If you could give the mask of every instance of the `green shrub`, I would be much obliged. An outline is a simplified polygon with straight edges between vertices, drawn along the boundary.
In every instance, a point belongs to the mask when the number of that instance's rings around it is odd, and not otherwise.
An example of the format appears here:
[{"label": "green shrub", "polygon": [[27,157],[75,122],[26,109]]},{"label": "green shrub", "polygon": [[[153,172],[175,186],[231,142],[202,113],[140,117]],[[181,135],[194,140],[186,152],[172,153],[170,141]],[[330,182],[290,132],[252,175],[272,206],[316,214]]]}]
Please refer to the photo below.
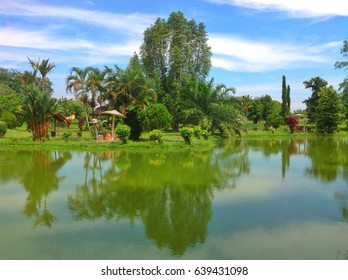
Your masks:
[{"label": "green shrub", "polygon": [[209,138],[210,133],[209,132],[208,130],[202,130],[201,133],[202,137],[206,140],[210,139]]},{"label": "green shrub", "polygon": [[118,136],[123,142],[125,144],[127,143],[130,135],[130,131],[131,131],[129,126],[127,125],[120,124],[116,127],[115,132]]},{"label": "green shrub", "polygon": [[271,127],[275,128],[275,129],[279,128],[280,125],[284,124],[284,120],[283,117],[278,114],[272,113],[267,119],[265,125],[266,130],[270,128]]},{"label": "green shrub", "polygon": [[7,126],[6,122],[0,121],[0,137],[5,135],[7,130]]},{"label": "green shrub", "polygon": [[149,132],[149,136],[150,140],[155,141],[157,143],[158,143],[162,144],[163,142],[163,132],[161,130],[155,129]]},{"label": "green shrub", "polygon": [[71,133],[65,132],[64,132],[62,136],[62,139],[66,142],[68,142],[70,139]]},{"label": "green shrub", "polygon": [[9,112],[6,112],[2,115],[1,120],[7,124],[7,128],[11,129],[15,129],[18,125],[18,122],[16,117],[13,113]]},{"label": "green shrub", "polygon": [[140,117],[143,125],[144,129],[149,130],[159,129],[163,130],[167,130],[171,127],[173,118],[172,117],[167,108],[163,104],[159,103],[155,104],[152,104],[147,107],[142,113]]},{"label": "green shrub", "polygon": [[127,113],[127,118],[123,120],[124,122],[124,124],[128,125],[130,128],[130,134],[129,139],[133,140],[134,141],[139,141],[143,129],[142,126],[141,117],[140,119],[141,112],[139,109],[135,108],[134,108]]},{"label": "green shrub", "polygon": [[180,133],[186,144],[190,145],[191,143],[191,139],[193,135],[193,130],[192,128],[184,127],[180,129]]},{"label": "green shrub", "polygon": [[202,130],[200,126],[194,126],[193,129],[193,134],[195,138],[200,139],[200,138],[202,135]]}]

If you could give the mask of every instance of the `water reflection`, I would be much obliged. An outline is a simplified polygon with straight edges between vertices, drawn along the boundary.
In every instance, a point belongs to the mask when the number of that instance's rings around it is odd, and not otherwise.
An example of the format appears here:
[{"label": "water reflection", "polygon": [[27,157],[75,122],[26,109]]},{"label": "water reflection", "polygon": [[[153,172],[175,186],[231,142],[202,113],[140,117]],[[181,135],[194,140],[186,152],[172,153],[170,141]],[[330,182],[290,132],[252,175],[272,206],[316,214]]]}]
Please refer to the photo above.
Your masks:
[{"label": "water reflection", "polygon": [[[136,219],[140,219],[145,227],[146,236],[154,242],[158,248],[168,247],[176,255],[182,255],[188,247],[195,246],[196,243],[204,243],[208,224],[212,214],[211,209],[213,197],[212,188],[226,188],[226,179],[232,182],[235,177],[243,174],[244,170],[240,168],[242,162],[245,169],[245,156],[243,152],[238,159],[238,152],[231,155],[230,147],[228,153],[224,148],[214,153],[210,150],[197,153],[189,150],[178,153],[145,153],[109,152],[107,159],[103,153],[87,153],[84,159],[85,177],[83,184],[78,185],[74,193],[69,196],[69,207],[76,220],[86,219],[93,220],[104,218],[108,220],[115,220],[126,219],[132,224]],[[109,160],[109,164],[105,163]]]},{"label": "water reflection", "polygon": [[55,190],[58,190],[60,182],[64,179],[64,176],[58,177],[57,173],[65,163],[71,159],[71,152],[65,152],[35,151],[30,152],[24,151],[15,152],[3,153],[0,162],[9,164],[2,164],[0,179],[3,183],[14,178],[18,178],[19,181],[23,186],[27,194],[26,202],[22,212],[25,216],[34,218],[33,226],[35,227],[40,225],[42,226],[51,227],[57,218],[47,209],[47,198],[50,193]]},{"label": "water reflection", "polygon": [[[63,188],[66,192],[63,197],[69,216],[75,223],[92,222],[104,223],[115,228],[122,219],[132,226],[143,225],[145,238],[151,241],[158,249],[167,249],[175,256],[183,256],[189,249],[207,243],[208,229],[215,215],[222,213],[224,209],[233,210],[234,216],[227,220],[234,222],[234,226],[222,225],[224,229],[236,231],[241,237],[245,230],[251,230],[255,224],[260,228],[266,228],[271,232],[272,225],[286,223],[286,219],[297,220],[297,212],[287,207],[287,196],[273,198],[266,202],[247,192],[272,192],[276,187],[269,186],[276,172],[280,175],[284,183],[286,178],[303,177],[308,181],[318,181],[324,186],[343,181],[344,186],[333,188],[334,210],[348,224],[348,139],[339,139],[321,138],[306,140],[301,139],[239,141],[226,143],[212,150],[193,151],[188,149],[172,152],[167,151],[145,152],[140,153],[121,151],[91,152],[78,153],[72,152],[24,151],[0,152],[0,185],[16,180],[25,191],[26,199],[20,211],[24,217],[30,218],[34,227],[41,226],[45,228],[58,227],[59,213],[56,208],[50,206],[49,198],[52,193]],[[248,190],[241,194],[252,202],[245,207],[261,209],[260,215],[254,215],[254,211],[238,213],[238,204],[238,194],[244,188]],[[227,194],[235,200],[220,209],[213,213],[218,192]],[[252,178],[257,178],[259,166],[273,170],[266,170],[267,187],[262,186],[261,181],[255,179],[256,185],[249,186]],[[286,214],[286,218],[275,216],[273,207],[267,205],[271,203]],[[72,169],[78,174],[71,185],[65,181],[71,176],[68,169]],[[300,205],[302,210],[306,210],[303,200]],[[293,198],[299,199],[302,195],[296,193]],[[276,221],[267,220],[262,213]],[[309,219],[313,214],[304,214]],[[254,165],[255,159],[259,161],[258,165]],[[301,162],[300,169],[295,165]],[[229,214],[223,212],[222,218]],[[278,172],[273,166],[279,167]],[[269,165],[264,163],[271,160]],[[307,186],[303,185],[304,191]]]},{"label": "water reflection", "polygon": [[261,152],[266,159],[273,155],[281,154],[282,177],[286,177],[286,172],[290,167],[290,160],[291,156],[300,155],[311,160],[311,165],[305,169],[305,174],[322,182],[334,182],[341,176],[348,184],[348,139],[337,139],[331,138],[320,137],[313,139],[293,139],[281,140],[277,139],[267,140],[257,140],[247,141],[249,150]]}]

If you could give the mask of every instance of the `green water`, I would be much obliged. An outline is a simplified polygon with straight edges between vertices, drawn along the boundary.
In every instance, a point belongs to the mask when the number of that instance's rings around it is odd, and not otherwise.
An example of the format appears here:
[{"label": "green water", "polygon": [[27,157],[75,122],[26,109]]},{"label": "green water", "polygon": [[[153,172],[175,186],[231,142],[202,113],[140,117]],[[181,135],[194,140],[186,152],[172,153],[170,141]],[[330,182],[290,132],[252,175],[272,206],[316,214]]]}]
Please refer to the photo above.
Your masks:
[{"label": "green water", "polygon": [[347,259],[348,250],[348,139],[321,138],[310,140],[276,140],[242,141],[227,144],[208,151],[181,150],[174,152],[159,151],[137,152],[116,151],[100,152],[21,151],[0,151],[0,220],[1,224],[0,245],[0,259],[288,259]]}]

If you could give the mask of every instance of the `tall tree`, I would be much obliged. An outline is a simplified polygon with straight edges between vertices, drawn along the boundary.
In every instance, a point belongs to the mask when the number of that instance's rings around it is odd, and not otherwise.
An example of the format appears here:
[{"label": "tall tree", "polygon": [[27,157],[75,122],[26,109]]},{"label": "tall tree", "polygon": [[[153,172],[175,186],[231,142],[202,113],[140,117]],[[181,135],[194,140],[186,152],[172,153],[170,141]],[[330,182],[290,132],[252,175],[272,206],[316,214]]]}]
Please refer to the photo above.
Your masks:
[{"label": "tall tree", "polygon": [[106,90],[105,85],[105,78],[108,73],[108,70],[106,69],[103,71],[95,67],[87,67],[86,71],[88,72],[87,84],[87,88],[91,94],[91,98],[90,103],[92,108],[93,108],[97,107],[96,106],[98,102],[101,107],[105,97],[104,93],[105,95]]},{"label": "tall tree", "polygon": [[90,127],[89,122],[89,117],[90,105],[88,91],[88,76],[90,69],[86,68],[72,67],[70,75],[67,76],[66,81],[66,91],[74,94],[75,98],[81,101],[84,105],[85,114],[86,122],[88,128],[93,138],[96,139],[97,136],[95,130]]},{"label": "tall tree", "polygon": [[207,45],[208,37],[203,23],[198,24],[193,20],[187,20],[184,16],[182,12],[172,12],[167,20],[158,18],[155,23],[144,32],[144,40],[140,52],[146,75],[157,80],[161,87],[158,93],[158,100],[166,105],[174,119],[173,124],[177,129],[178,123],[182,121],[183,109],[188,97],[185,93],[185,89],[191,81],[198,79],[203,81],[208,76],[211,65],[211,48]]},{"label": "tall tree", "polygon": [[322,88],[326,88],[328,84],[328,82],[319,77],[315,77],[305,81],[302,83],[304,84],[306,89],[308,89],[308,88],[312,90],[312,95],[307,99],[303,102],[306,104],[308,116],[311,122],[315,122],[316,118],[316,111],[315,113],[318,104],[319,94]]},{"label": "tall tree", "polygon": [[287,101],[288,109],[287,107],[289,114],[291,110],[291,95],[290,97],[291,92],[290,85],[288,85],[287,88]]},{"label": "tall tree", "polygon": [[56,99],[51,97],[48,93],[42,92],[40,90],[36,84],[32,83],[27,86],[25,93],[24,91],[25,99],[23,105],[21,109],[25,117],[32,132],[33,138],[34,141],[38,140],[39,141],[45,138],[49,138],[48,132],[50,123],[50,119],[55,111],[56,105]]},{"label": "tall tree", "polygon": [[[348,75],[339,86],[339,90],[341,91],[341,100],[344,107],[346,122],[347,120],[347,127],[348,125]],[[346,59],[342,61],[338,61],[334,64],[336,69],[341,69],[348,70],[348,37],[347,39],[343,41],[343,46],[341,49],[341,54]]]},{"label": "tall tree", "polygon": [[152,77],[158,77],[161,81],[164,89],[169,90],[173,82],[182,82],[195,76],[201,79],[205,79],[209,73],[211,65],[211,48],[207,45],[208,37],[203,23],[196,24],[194,20],[187,20],[184,16],[182,12],[172,12],[167,21],[158,17],[154,25],[145,30],[144,35],[144,40],[140,52],[145,69],[147,74]]},{"label": "tall tree", "polygon": [[40,59],[36,62],[35,62],[29,58],[28,59],[35,73],[38,71],[41,75],[41,79],[42,89],[43,93],[45,90],[45,79],[47,75],[55,66],[55,64],[53,63],[49,63],[49,59],[43,59],[40,63]]},{"label": "tall tree", "polygon": [[316,119],[318,131],[322,133],[329,134],[336,132],[338,128],[339,120],[340,105],[339,96],[332,86],[322,88],[318,94],[318,102],[316,110],[316,115],[317,113]]},{"label": "tall tree", "polygon": [[286,78],[284,74],[282,77],[282,107],[281,114],[284,120],[287,118],[290,112],[290,87],[288,92],[288,90],[286,82]]},{"label": "tall tree", "polygon": [[[28,123],[33,135],[33,140],[42,140],[42,138],[49,138],[48,132],[49,130],[50,120],[56,108],[56,99],[51,97],[51,91],[46,91],[45,82],[46,75],[56,66],[52,63],[49,63],[49,59],[44,59],[41,63],[39,59],[35,64],[29,57],[28,59],[30,64],[33,69],[33,72],[25,72],[21,77],[25,85],[24,98],[24,103],[22,107],[22,111]],[[38,89],[38,84],[37,82],[40,78],[36,76],[39,71],[41,75],[41,93]]]},{"label": "tall tree", "polygon": [[341,84],[340,82],[339,89],[341,93],[340,95],[342,106],[343,104],[343,108],[347,125],[348,127],[348,78],[346,78]]}]

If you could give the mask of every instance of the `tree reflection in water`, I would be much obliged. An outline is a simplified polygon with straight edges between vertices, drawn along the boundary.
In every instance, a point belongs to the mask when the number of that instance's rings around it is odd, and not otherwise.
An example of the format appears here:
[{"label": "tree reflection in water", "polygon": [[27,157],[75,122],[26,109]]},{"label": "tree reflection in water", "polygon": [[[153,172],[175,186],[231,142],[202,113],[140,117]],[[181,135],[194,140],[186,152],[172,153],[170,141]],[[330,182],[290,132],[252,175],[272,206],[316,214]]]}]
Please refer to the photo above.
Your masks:
[{"label": "tree reflection in water", "polygon": [[[237,148],[229,147],[214,152],[211,150],[195,152],[188,150],[181,152],[132,153],[128,152],[109,152],[108,158],[102,153],[86,153],[85,162],[86,177],[83,184],[77,186],[75,193],[69,196],[69,207],[76,220],[88,219],[93,220],[103,218],[107,220],[127,219],[132,225],[136,219],[141,220],[145,227],[146,236],[154,242],[158,248],[169,248],[174,255],[183,255],[188,247],[192,247],[199,243],[204,243],[207,232],[207,227],[212,215],[213,188],[225,188],[239,176],[249,171],[247,157],[237,144]],[[93,171],[101,168],[99,174]],[[229,180],[228,185],[222,178]]]},{"label": "tree reflection in water", "polygon": [[60,152],[40,151],[34,151],[30,154],[32,160],[28,161],[29,165],[21,177],[21,181],[28,194],[25,206],[23,210],[23,214],[29,217],[35,217],[34,223],[34,227],[39,225],[51,227],[57,218],[47,209],[47,198],[50,192],[57,190],[61,181],[65,177],[58,177],[57,173],[66,162],[71,158],[71,154],[67,152],[58,153]]},{"label": "tree reflection in water", "polygon": [[[212,150],[195,151],[188,149],[173,152],[160,150],[137,153],[124,151],[90,152],[84,153],[83,165],[78,162],[78,168],[83,168],[84,178],[76,178],[79,183],[68,195],[68,206],[75,221],[101,219],[111,222],[126,220],[132,225],[139,221],[144,225],[146,237],[154,243],[158,248],[169,249],[173,255],[182,256],[189,248],[205,242],[209,223],[212,218],[212,205],[215,191],[228,188],[236,188],[239,178],[248,174],[253,175],[250,165],[254,158],[277,156],[272,158],[272,164],[279,164],[283,179],[287,176],[292,163],[303,161],[300,170],[293,169],[292,177],[300,172],[305,176],[320,181],[325,185],[341,180],[345,185],[335,187],[334,194],[344,221],[348,222],[348,183],[348,139],[317,138],[304,140],[302,139],[237,141],[225,144]],[[68,152],[30,151],[0,153],[0,182],[7,182],[15,178],[23,185],[28,194],[22,214],[33,219],[34,226],[42,225],[50,228],[57,219],[49,209],[49,194],[58,189],[64,177],[58,175],[58,171],[73,156]],[[296,155],[302,155],[295,160],[291,158]],[[22,168],[14,168],[12,164]]]},{"label": "tree reflection in water", "polygon": [[71,152],[35,151],[11,151],[11,152],[0,153],[0,162],[4,162],[9,164],[2,164],[0,170],[0,182],[5,182],[15,178],[17,180],[22,184],[27,193],[27,198],[22,214],[28,217],[33,217],[35,218],[33,223],[34,227],[41,225],[44,226],[51,227],[52,223],[56,220],[55,216],[48,210],[47,203],[47,196],[53,191],[58,189],[60,183],[64,177],[58,177],[57,173],[67,161],[71,159]]}]

